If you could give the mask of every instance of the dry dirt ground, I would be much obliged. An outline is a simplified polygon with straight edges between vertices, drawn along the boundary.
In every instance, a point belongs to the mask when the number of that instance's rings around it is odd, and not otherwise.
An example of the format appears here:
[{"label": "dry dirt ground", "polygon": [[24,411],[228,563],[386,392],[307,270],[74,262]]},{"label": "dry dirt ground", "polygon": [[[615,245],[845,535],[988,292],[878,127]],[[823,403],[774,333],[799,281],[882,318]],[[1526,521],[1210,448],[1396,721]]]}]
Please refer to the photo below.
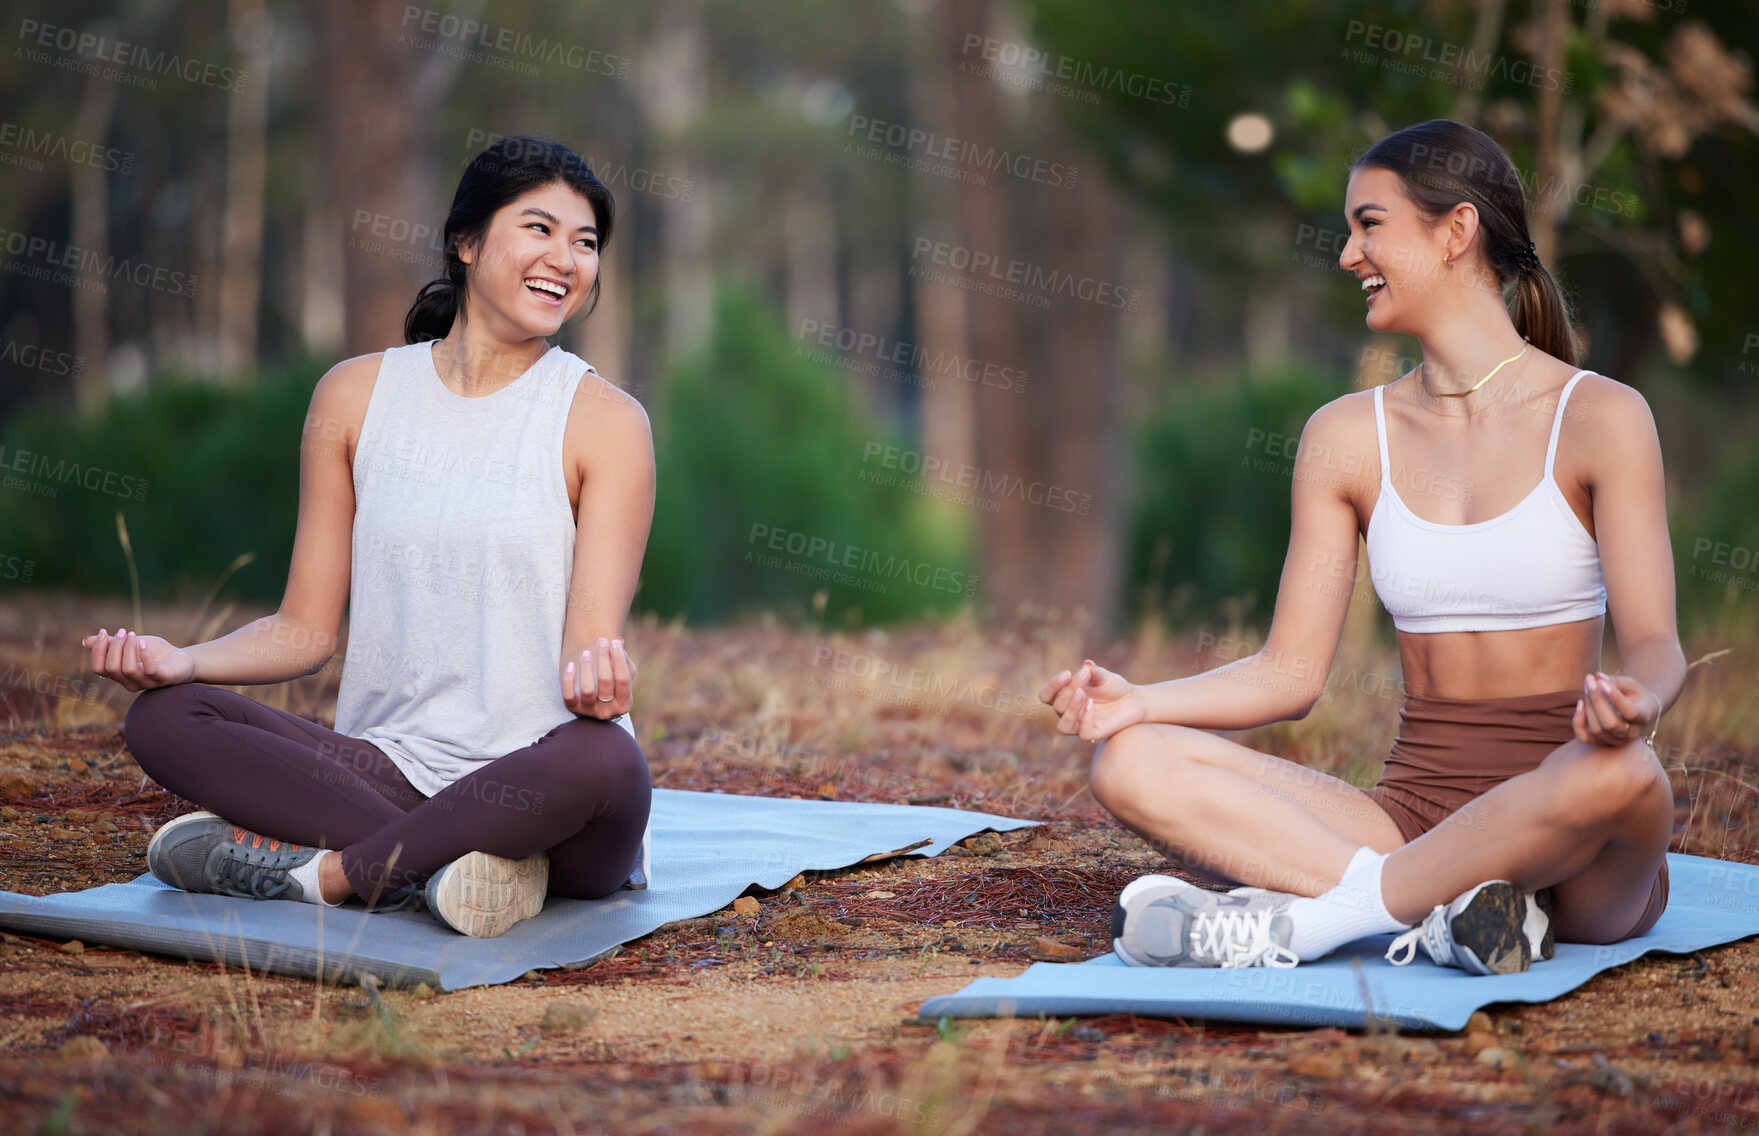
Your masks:
[{"label": "dry dirt ground", "polygon": [[[1040,828],[974,837],[941,857],[890,859],[758,894],[756,914],[726,910],[662,929],[582,968],[533,972],[508,985],[451,992],[336,986],[105,947],[5,934],[0,957],[0,1132],[172,1133],[1003,1132],[1747,1132],[1759,1125],[1759,946],[1751,939],[1686,958],[1655,955],[1609,971],[1554,1003],[1493,1005],[1462,1034],[1287,1028],[1139,1017],[916,1023],[919,1004],[981,975],[1015,975],[1034,957],[1088,958],[1106,951],[1109,906],[1124,882],[1168,864],[1105,815],[1085,790],[1086,743],[1057,736],[1031,702],[1045,676],[1079,662],[1078,629],[1047,614],[987,633],[954,621],[881,632],[632,624],[628,641],[641,669],[636,724],[661,787],[969,807],[1042,821]],[[0,888],[38,895],[134,878],[152,828],[193,805],[143,781],[116,728],[133,695],[86,672],[76,641],[96,627],[138,626],[137,613],[103,603],[54,597],[0,609]],[[1697,668],[1657,742],[1677,789],[1676,850],[1754,862],[1759,658],[1752,635],[1728,632],[1688,645],[1688,660],[1732,648]],[[1397,722],[1394,658],[1357,633],[1348,639],[1327,698],[1309,719],[1236,735],[1244,742],[1370,784]],[[1238,629],[1203,628],[1172,638],[1150,628],[1101,657],[1135,679],[1173,677],[1257,649]],[[329,723],[338,673],[335,667],[295,683],[239,690]],[[185,643],[241,625],[255,615],[148,610],[143,629]],[[896,686],[862,680],[875,660],[953,680]]]}]

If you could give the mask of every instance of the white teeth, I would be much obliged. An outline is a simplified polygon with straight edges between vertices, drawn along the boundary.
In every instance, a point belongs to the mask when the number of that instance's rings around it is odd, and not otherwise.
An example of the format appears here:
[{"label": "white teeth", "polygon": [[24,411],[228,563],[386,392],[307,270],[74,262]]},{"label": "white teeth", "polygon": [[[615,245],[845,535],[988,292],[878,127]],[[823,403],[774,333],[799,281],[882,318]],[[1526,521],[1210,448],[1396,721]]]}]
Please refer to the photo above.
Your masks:
[{"label": "white teeth", "polygon": [[1383,285],[1387,282],[1383,276],[1376,274],[1362,279],[1361,286],[1364,292]]},{"label": "white teeth", "polygon": [[529,279],[524,282],[529,287],[546,291],[558,296],[565,295],[566,288],[553,282],[534,279]]}]

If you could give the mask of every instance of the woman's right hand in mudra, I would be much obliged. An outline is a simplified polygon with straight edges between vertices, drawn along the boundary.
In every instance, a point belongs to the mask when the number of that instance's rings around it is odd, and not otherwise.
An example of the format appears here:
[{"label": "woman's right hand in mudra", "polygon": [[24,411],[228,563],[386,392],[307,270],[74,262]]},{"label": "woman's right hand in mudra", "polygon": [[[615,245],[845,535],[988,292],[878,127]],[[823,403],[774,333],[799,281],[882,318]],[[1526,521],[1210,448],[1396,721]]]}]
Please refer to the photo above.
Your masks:
[{"label": "woman's right hand in mudra", "polygon": [[140,636],[120,628],[114,636],[105,629],[82,639],[82,647],[89,648],[91,671],[111,679],[128,690],[138,691],[193,681],[194,659],[186,651],[157,636]]},{"label": "woman's right hand in mudra", "polygon": [[1078,670],[1061,672],[1044,685],[1039,694],[1040,700],[1050,705],[1058,714],[1057,729],[1059,733],[1077,735],[1084,740],[1101,741],[1126,727],[1146,720],[1147,714],[1137,687],[1118,674],[1107,670],[1091,660],[1085,660]]}]

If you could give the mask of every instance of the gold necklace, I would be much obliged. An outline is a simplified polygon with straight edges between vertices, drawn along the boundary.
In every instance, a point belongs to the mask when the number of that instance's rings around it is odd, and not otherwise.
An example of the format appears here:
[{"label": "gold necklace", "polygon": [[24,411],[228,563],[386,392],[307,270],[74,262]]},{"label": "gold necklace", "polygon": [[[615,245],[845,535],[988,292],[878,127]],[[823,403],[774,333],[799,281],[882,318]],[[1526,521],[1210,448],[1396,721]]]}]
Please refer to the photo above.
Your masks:
[{"label": "gold necklace", "polygon": [[1427,362],[1423,364],[1424,369],[1420,377],[1420,384],[1426,393],[1435,398],[1444,398],[1448,397],[1461,398],[1471,394],[1485,385],[1502,367],[1524,355],[1530,347],[1530,343],[1526,343],[1519,352],[1500,363],[1475,385],[1466,391],[1437,393],[1429,389],[1426,382],[1426,374]]}]

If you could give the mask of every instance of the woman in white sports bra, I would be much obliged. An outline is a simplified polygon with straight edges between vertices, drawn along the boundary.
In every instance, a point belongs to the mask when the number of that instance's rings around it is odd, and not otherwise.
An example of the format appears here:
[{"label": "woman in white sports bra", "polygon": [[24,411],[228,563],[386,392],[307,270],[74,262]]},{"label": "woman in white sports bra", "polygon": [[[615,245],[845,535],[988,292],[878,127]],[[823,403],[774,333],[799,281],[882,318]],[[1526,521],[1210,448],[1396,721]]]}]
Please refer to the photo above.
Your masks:
[{"label": "woman in white sports bra", "polygon": [[[1303,431],[1294,479],[1292,533],[1270,632],[1260,653],[1192,676],[1138,686],[1090,660],[1047,681],[1040,696],[1059,713],[1058,731],[1096,742],[1090,786],[1102,805],[1193,874],[1242,887],[1218,893],[1160,874],[1131,882],[1113,910],[1114,949],[1130,965],[1291,966],[1368,934],[1399,932],[1387,956],[1402,965],[1421,947],[1433,962],[1481,974],[1518,972],[1552,955],[1553,940],[1606,944],[1646,933],[1665,909],[1673,792],[1651,745],[1660,714],[1678,698],[1687,668],[1678,638],[1661,453],[1650,409],[1636,389],[1581,368],[1561,293],[1530,243],[1522,181],[1506,153],[1478,129],[1436,119],[1387,135],[1354,162],[1344,205],[1351,233],[1338,262],[1362,284],[1370,329],[1416,336],[1425,363],[1382,388],[1344,395],[1314,412]],[[1322,694],[1358,571],[1358,538],[1365,539],[1372,584],[1395,624],[1407,698],[1382,780],[1369,791],[1213,733],[1304,717]],[[1601,671],[1600,650],[1608,612],[1618,638],[1619,674]]]}]

